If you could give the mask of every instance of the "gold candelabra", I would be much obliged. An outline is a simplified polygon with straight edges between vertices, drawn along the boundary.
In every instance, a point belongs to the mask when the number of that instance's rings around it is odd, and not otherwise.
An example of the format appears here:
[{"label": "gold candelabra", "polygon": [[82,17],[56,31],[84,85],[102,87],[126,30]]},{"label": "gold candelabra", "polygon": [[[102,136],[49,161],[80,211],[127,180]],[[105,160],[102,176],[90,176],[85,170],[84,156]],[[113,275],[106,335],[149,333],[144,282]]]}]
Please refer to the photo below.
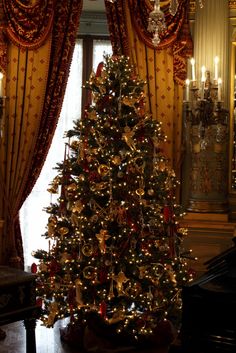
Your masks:
[{"label": "gold candelabra", "polygon": [[223,108],[223,104],[221,92],[221,82],[214,80],[212,84],[210,77],[210,72],[206,71],[204,74],[205,79],[201,81],[199,88],[194,80],[190,86],[187,81],[184,106],[185,166],[188,170],[188,182],[187,210],[192,212],[207,213],[212,213],[227,212],[228,208],[227,196],[228,186],[228,141],[229,133],[228,129],[229,111]]}]

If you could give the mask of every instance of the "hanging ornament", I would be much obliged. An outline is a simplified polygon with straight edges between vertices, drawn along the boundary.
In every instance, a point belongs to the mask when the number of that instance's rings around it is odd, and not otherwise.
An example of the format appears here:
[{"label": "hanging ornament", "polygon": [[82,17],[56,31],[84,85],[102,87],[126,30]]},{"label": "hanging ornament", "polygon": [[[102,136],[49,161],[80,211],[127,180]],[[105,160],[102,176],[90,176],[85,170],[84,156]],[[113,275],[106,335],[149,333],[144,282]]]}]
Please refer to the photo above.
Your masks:
[{"label": "hanging ornament", "polygon": [[79,182],[80,181],[84,181],[85,179],[85,178],[84,174],[80,174],[78,177]]},{"label": "hanging ornament", "polygon": [[62,227],[58,229],[58,233],[62,236],[63,236],[69,233],[69,229],[66,227]]},{"label": "hanging ornament", "polygon": [[139,188],[135,191],[138,196],[143,196],[145,192],[143,188]]},{"label": "hanging ornament", "polygon": [[110,300],[115,297],[114,292],[114,282],[112,277],[111,279],[110,286],[108,295],[108,299]]},{"label": "hanging ornament", "polygon": [[105,319],[106,318],[107,310],[107,305],[105,301],[102,301],[100,305],[100,313],[102,317],[103,318]]},{"label": "hanging ornament", "polygon": [[142,289],[140,283],[137,282],[133,283],[130,282],[126,289],[125,290],[125,294],[128,296],[136,297],[140,294]]},{"label": "hanging ornament", "polygon": [[93,183],[93,185],[91,185],[90,189],[93,191],[98,191],[106,189],[108,186],[109,185],[108,182],[101,182],[99,183]]},{"label": "hanging ornament", "polygon": [[100,234],[96,234],[96,238],[98,239],[99,243],[99,248],[101,252],[101,253],[105,253],[106,251],[106,242],[105,244],[106,240],[108,240],[111,236],[107,233],[109,232],[105,229],[101,229],[99,233]]},{"label": "hanging ornament", "polygon": [[94,120],[92,121],[97,120],[97,115],[96,110],[93,110],[89,112],[88,115],[88,119],[92,120]]},{"label": "hanging ornament", "polygon": [[72,183],[68,185],[67,185],[65,189],[66,189],[66,190],[69,195],[69,196],[75,194],[73,193],[77,190],[77,186],[76,183]]},{"label": "hanging ornament", "polygon": [[84,207],[84,205],[81,200],[78,200],[74,202],[74,204],[71,209],[73,211],[71,212],[77,213],[75,212],[80,213],[81,213]]},{"label": "hanging ornament", "polygon": [[90,255],[91,257],[94,251],[93,245],[91,243],[87,243],[83,245],[82,250],[83,255],[89,257]]},{"label": "hanging ornament", "polygon": [[125,315],[123,311],[122,310],[119,310],[115,311],[111,318],[108,320],[109,324],[115,324],[119,322],[124,320],[125,319]]},{"label": "hanging ornament", "polygon": [[78,150],[80,142],[76,140],[75,140],[70,143],[70,147],[74,150]]},{"label": "hanging ornament", "polygon": [[84,278],[89,279],[90,279],[90,280],[95,278],[96,276],[96,271],[94,266],[86,266],[83,270],[83,274]]},{"label": "hanging ornament", "polygon": [[37,264],[33,263],[31,266],[31,273],[35,273],[33,274],[37,273]]},{"label": "hanging ornament", "polygon": [[135,97],[130,96],[126,96],[122,99],[122,103],[127,106],[132,107],[134,107],[135,103],[137,103],[137,98]]},{"label": "hanging ornament", "polygon": [[120,165],[121,163],[121,157],[117,155],[118,156],[114,156],[112,159],[112,163],[116,165]]},{"label": "hanging ornament", "polygon": [[149,196],[153,196],[154,194],[154,190],[153,189],[149,189],[147,193],[148,193]]},{"label": "hanging ornament", "polygon": [[154,263],[153,265],[153,269],[155,277],[159,280],[162,276],[164,274],[165,268],[164,270],[164,265],[160,263]]},{"label": "hanging ornament", "polygon": [[103,164],[98,167],[98,173],[102,176],[106,176],[109,172],[109,168],[110,170],[109,166]]},{"label": "hanging ornament", "polygon": [[53,302],[49,304],[49,313],[47,321],[47,325],[49,326],[53,326],[56,316],[58,313],[58,304],[55,302]]},{"label": "hanging ornament", "polygon": [[117,274],[119,275],[113,275],[113,278],[116,282],[116,286],[118,293],[119,296],[121,296],[125,294],[124,292],[123,285],[128,281],[130,280],[126,277],[124,272],[122,271],[121,271]]},{"label": "hanging ornament", "polygon": [[140,279],[144,279],[147,273],[148,273],[147,269],[150,267],[146,265],[142,266],[140,266],[139,269],[139,277]]},{"label": "hanging ornament", "polygon": [[169,223],[170,219],[171,221],[172,216],[172,212],[169,206],[167,205],[166,204],[163,208],[163,218],[165,223]]},{"label": "hanging ornament", "polygon": [[64,253],[61,253],[60,263],[63,265],[70,260],[70,255],[66,252],[62,252]]},{"label": "hanging ornament", "polygon": [[175,273],[171,265],[169,263],[166,267],[167,272],[171,282],[175,285],[177,284],[177,282],[176,278]]},{"label": "hanging ornament", "polygon": [[47,264],[46,264],[43,262],[42,261],[39,265],[39,270],[42,272],[47,272],[48,268]]},{"label": "hanging ornament", "polygon": [[77,215],[74,213],[72,213],[70,217],[70,218],[72,225],[78,227],[80,223],[79,220],[78,215]]},{"label": "hanging ornament", "polygon": [[147,298],[148,300],[152,300],[153,298],[152,290],[152,286],[149,286],[149,290],[147,294]]},{"label": "hanging ornament", "polygon": [[121,171],[120,170],[117,174],[118,179],[119,178],[123,178],[124,177],[124,173]]},{"label": "hanging ornament", "polygon": [[97,223],[99,219],[98,215],[96,214],[95,214],[90,217],[90,221],[93,223]]},{"label": "hanging ornament", "polygon": [[134,151],[136,150],[136,146],[134,141],[133,139],[134,135],[134,131],[130,129],[130,127],[129,126],[125,126],[124,131],[123,135],[122,133],[122,138],[126,143],[130,149]]},{"label": "hanging ornament", "polygon": [[47,228],[48,234],[49,237],[53,237],[54,235],[57,224],[57,218],[54,216],[50,216],[48,220]]}]

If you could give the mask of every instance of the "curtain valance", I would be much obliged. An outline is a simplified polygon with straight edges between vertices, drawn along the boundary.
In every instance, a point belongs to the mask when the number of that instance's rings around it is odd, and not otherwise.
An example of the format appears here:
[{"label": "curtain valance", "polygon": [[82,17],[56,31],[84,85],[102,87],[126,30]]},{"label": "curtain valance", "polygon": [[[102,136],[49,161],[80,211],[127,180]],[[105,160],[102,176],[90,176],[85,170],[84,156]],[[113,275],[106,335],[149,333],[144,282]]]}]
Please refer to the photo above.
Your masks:
[{"label": "curtain valance", "polygon": [[[187,9],[187,0],[179,1],[178,11],[174,17],[170,14],[169,9],[169,1],[165,1],[161,7],[161,10],[164,12],[165,16],[166,30],[159,33],[161,41],[158,47],[158,50],[168,47],[176,41],[181,30],[184,22]],[[132,17],[133,25],[138,35],[143,42],[151,48],[155,48],[152,42],[152,34],[147,30],[148,26],[148,21],[149,13],[153,10],[153,6],[151,4],[149,0],[141,1],[132,0],[128,0],[130,9],[132,9],[134,16]]]},{"label": "curtain valance", "polygon": [[3,7],[5,15],[6,21],[6,32],[8,37],[14,44],[23,48],[34,49],[40,47],[44,43],[48,36],[50,32],[52,26],[54,10],[54,0],[7,0],[3,0]]}]

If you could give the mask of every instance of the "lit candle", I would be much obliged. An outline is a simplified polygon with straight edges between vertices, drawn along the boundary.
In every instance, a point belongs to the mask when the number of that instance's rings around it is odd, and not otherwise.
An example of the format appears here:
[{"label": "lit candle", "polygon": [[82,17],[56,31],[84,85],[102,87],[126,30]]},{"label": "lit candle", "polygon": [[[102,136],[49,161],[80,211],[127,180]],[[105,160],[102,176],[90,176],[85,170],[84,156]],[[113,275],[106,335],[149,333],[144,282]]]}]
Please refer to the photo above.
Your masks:
[{"label": "lit candle", "polygon": [[218,68],[219,58],[216,56],[214,59],[214,71],[215,77],[214,75],[214,79],[217,83],[218,77]]},{"label": "lit candle", "polygon": [[206,67],[204,66],[202,66],[201,71],[202,75],[201,78],[201,82],[205,82],[206,78],[206,74],[205,76],[206,71]]},{"label": "lit candle", "polygon": [[185,82],[186,84],[186,100],[188,103],[189,99],[189,90],[190,80],[188,79],[187,78]]},{"label": "lit candle", "polygon": [[221,101],[222,97],[221,96],[222,91],[221,93],[222,87],[222,79],[220,78],[218,78],[218,101]]},{"label": "lit candle", "polygon": [[193,58],[191,58],[190,63],[191,61],[192,73],[192,81],[195,81],[196,80],[195,73],[195,59]]},{"label": "lit candle", "polygon": [[3,95],[3,74],[4,73],[0,72],[0,97],[4,96]]}]

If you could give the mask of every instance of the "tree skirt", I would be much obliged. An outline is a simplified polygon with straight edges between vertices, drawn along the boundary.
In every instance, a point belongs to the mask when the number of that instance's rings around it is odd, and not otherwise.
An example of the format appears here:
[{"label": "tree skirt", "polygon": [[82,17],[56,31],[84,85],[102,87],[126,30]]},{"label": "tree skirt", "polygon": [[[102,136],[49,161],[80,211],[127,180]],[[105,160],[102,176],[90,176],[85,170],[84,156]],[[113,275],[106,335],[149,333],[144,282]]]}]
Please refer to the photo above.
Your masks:
[{"label": "tree skirt", "polygon": [[176,339],[177,333],[172,324],[168,321],[161,322],[153,335],[138,342],[127,336],[115,333],[115,332],[112,328],[97,322],[93,320],[84,327],[80,324],[68,324],[66,328],[60,330],[61,340],[71,346],[84,352],[105,353],[130,353],[134,352],[145,353],[167,353],[172,342]]}]

